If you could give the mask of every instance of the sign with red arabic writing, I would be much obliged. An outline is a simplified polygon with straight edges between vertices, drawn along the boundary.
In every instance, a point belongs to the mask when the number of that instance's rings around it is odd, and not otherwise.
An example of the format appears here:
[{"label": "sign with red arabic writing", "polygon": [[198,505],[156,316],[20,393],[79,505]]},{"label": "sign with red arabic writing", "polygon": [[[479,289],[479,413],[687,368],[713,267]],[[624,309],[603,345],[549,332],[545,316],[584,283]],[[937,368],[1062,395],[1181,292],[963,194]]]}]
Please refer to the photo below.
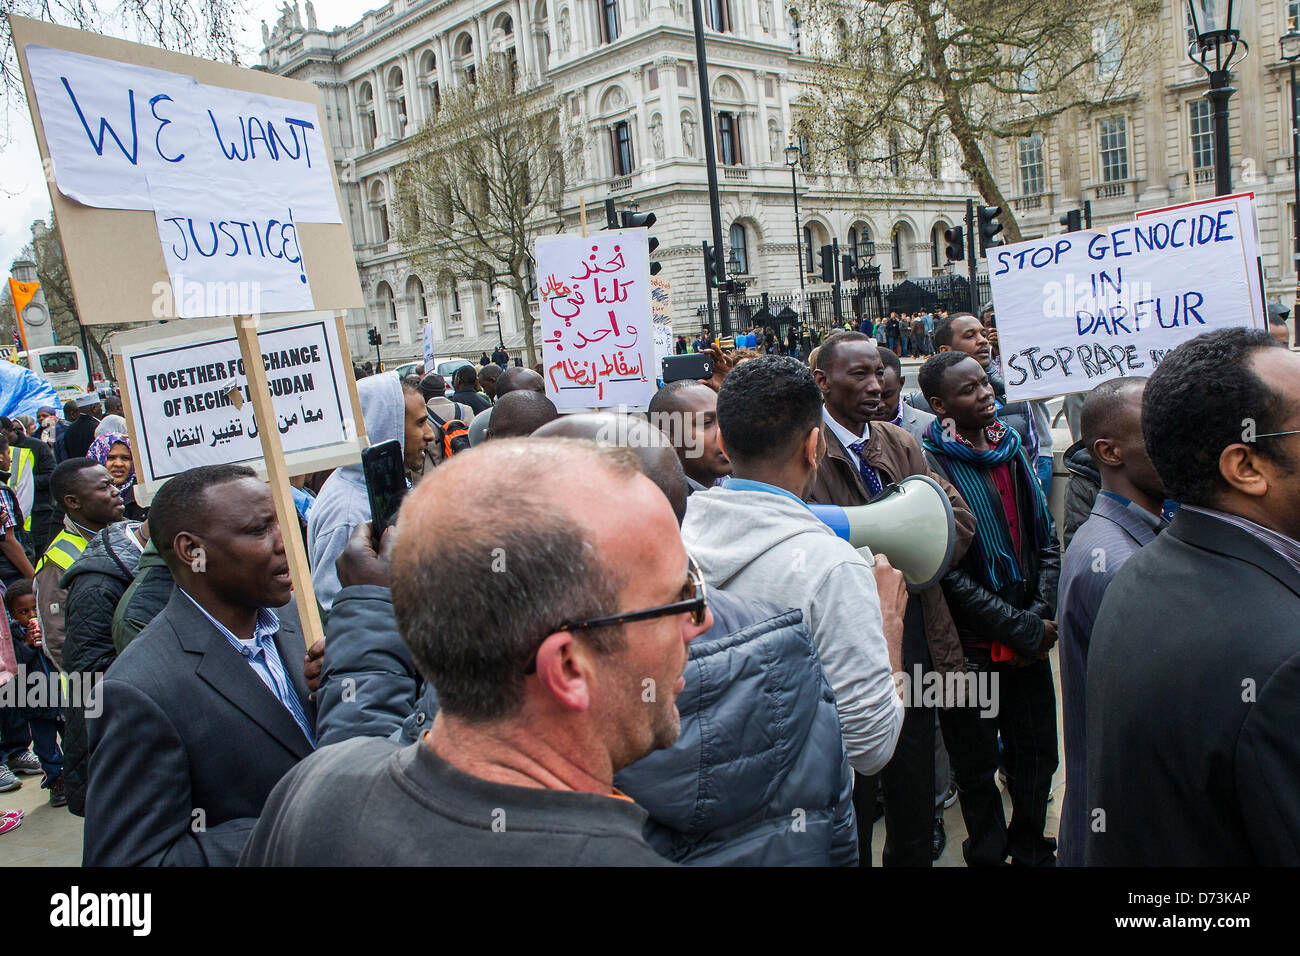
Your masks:
[{"label": "sign with red arabic writing", "polygon": [[651,318],[648,245],[645,230],[611,230],[588,237],[560,236],[538,239],[536,253],[540,300],[546,394],[561,409],[647,405],[656,390],[653,324]]}]

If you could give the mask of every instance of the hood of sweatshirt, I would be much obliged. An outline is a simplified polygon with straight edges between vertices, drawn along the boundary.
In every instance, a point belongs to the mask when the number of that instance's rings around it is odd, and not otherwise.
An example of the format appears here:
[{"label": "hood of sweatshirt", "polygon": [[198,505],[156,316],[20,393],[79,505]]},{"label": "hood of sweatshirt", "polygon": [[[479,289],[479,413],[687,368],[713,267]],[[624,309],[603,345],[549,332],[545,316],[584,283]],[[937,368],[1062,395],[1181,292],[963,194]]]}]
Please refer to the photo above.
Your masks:
[{"label": "hood of sweatshirt", "polygon": [[700,565],[710,586],[726,588],[741,572],[752,571],[757,560],[788,562],[796,559],[793,550],[804,544],[793,540],[808,535],[825,536],[836,542],[840,541],[831,529],[814,516],[804,504],[785,495],[763,491],[717,487],[693,493],[688,499],[687,514],[682,527],[682,537],[687,549]]}]

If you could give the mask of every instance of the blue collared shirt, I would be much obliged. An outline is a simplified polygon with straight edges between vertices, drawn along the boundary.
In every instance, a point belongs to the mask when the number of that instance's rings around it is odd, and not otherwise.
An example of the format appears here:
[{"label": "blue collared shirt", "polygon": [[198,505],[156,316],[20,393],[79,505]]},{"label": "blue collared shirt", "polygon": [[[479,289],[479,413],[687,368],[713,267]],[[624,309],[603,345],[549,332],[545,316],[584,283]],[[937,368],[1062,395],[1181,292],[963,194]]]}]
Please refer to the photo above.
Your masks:
[{"label": "blue collared shirt", "polygon": [[1113,499],[1139,520],[1151,527],[1154,531],[1159,532],[1167,526],[1168,522],[1163,513],[1158,516],[1153,514],[1126,497],[1115,492],[1103,489],[1098,493]]},{"label": "blue collared shirt", "polygon": [[286,671],[274,638],[280,627],[279,617],[270,608],[260,608],[257,614],[253,639],[249,640],[240,639],[183,590],[179,589],[245,659],[260,679],[290,713],[310,744],[315,748],[315,739],[300,699]]},{"label": "blue collared shirt", "polygon": [[728,477],[722,482],[721,487],[729,490],[766,492],[785,496],[807,508],[807,503],[784,488],[763,482],[747,479]]}]

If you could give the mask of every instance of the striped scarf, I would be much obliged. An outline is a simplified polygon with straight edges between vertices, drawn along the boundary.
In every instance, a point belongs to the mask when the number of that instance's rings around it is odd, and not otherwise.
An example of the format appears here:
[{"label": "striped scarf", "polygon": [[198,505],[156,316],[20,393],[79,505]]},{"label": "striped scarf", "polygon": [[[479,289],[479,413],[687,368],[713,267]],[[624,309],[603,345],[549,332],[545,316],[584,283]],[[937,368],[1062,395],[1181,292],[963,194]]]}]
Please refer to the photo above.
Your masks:
[{"label": "striped scarf", "polygon": [[997,420],[984,431],[992,448],[980,452],[959,436],[954,440],[948,439],[936,418],[926,430],[922,444],[925,449],[943,458],[947,473],[976,517],[977,527],[973,547],[990,588],[997,592],[1007,584],[1023,580],[1019,561],[1015,553],[1008,526],[998,512],[994,494],[990,494],[986,477],[988,469],[1010,463],[1019,473],[1021,487],[1028,489],[1033,498],[1033,534],[1036,548],[1047,540],[1050,528],[1045,500],[1035,475],[1022,450],[1020,436]]}]

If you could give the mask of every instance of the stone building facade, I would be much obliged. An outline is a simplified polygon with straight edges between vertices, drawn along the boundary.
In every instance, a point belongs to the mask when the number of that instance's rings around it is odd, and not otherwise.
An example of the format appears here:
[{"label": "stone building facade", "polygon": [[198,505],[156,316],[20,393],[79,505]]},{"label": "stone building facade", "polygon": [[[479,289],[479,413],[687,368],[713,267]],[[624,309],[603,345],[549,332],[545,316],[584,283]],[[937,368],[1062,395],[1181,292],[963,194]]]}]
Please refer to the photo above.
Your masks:
[{"label": "stone building facade", "polygon": [[[319,85],[367,303],[348,319],[353,349],[366,353],[366,327],[378,327],[385,339],[385,358],[418,355],[422,322],[432,321],[438,355],[476,357],[501,339],[517,354],[535,306],[447,271],[432,275],[415,269],[392,236],[391,213],[407,137],[435,115],[441,93],[470,80],[487,55],[511,60],[521,82],[556,94],[567,126],[576,130],[583,146],[566,181],[563,215],[569,232],[578,229],[579,203],[586,202],[594,229],[603,223],[605,199],[657,213],[658,258],[673,286],[674,328],[693,333],[705,292],[701,241],[712,239],[702,137],[710,129],[716,137],[725,250],[738,261],[749,292],[787,294],[800,289],[790,166],[784,156],[805,59],[799,4],[765,0],[704,0],[713,116],[701,117],[690,8],[686,0],[394,0],[351,26],[322,31],[308,3],[306,19],[287,3],[278,24],[264,31],[263,68]],[[955,156],[938,152],[918,169],[902,164],[868,177],[797,174],[804,270],[813,271],[816,248],[838,237],[844,253],[873,240],[883,282],[943,273],[943,230],[964,216],[965,200],[973,195]],[[810,274],[804,282],[809,293],[825,286]]]}]

